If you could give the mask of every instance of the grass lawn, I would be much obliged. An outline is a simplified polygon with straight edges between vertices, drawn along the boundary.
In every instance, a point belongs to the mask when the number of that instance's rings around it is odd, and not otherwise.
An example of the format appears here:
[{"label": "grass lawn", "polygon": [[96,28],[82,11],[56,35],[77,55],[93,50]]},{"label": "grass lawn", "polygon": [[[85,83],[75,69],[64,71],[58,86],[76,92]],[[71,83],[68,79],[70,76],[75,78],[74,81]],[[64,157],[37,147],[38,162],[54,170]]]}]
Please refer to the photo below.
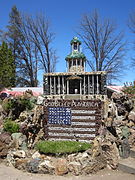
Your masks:
[{"label": "grass lawn", "polygon": [[59,154],[63,155],[61,154],[69,154],[78,152],[82,152],[90,148],[91,148],[91,144],[83,142],[69,141],[41,141],[37,143],[35,147],[37,151],[38,149],[39,151],[39,152],[47,154],[51,154],[55,155]]}]

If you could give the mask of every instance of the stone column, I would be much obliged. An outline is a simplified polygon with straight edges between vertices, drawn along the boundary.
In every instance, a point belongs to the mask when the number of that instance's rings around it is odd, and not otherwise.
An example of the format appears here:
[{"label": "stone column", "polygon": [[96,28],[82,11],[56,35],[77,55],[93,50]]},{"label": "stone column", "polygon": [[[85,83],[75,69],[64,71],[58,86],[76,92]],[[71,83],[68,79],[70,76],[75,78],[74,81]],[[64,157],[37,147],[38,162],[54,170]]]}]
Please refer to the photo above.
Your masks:
[{"label": "stone column", "polygon": [[97,94],[99,94],[99,85],[98,78],[98,74],[97,76]]},{"label": "stone column", "polygon": [[94,85],[95,87],[94,80],[94,75],[92,75],[92,92],[94,95]]},{"label": "stone column", "polygon": [[80,65],[82,68],[82,58],[80,61]]},{"label": "stone column", "polygon": [[67,94],[69,94],[69,80],[67,80]]},{"label": "stone column", "polygon": [[73,66],[73,58],[72,60],[72,68]]},{"label": "stone column", "polygon": [[54,95],[56,95],[56,77],[54,75]]},{"label": "stone column", "polygon": [[60,94],[60,76],[58,76],[58,94]]},{"label": "stone column", "polygon": [[107,92],[106,79],[107,78],[106,74],[101,74],[101,82],[100,87],[101,85],[101,90],[100,94],[105,95],[107,94]]},{"label": "stone column", "polygon": [[85,94],[85,89],[86,91],[85,87],[86,83],[85,82],[85,74],[83,79],[84,79],[83,87],[84,85],[84,96]]},{"label": "stone column", "polygon": [[50,75],[50,96],[52,93],[52,79]]},{"label": "stone column", "polygon": [[64,77],[62,75],[62,91],[64,95],[64,90],[65,86],[64,85]]},{"label": "stone column", "polygon": [[88,74],[88,94],[90,94],[90,76]]}]

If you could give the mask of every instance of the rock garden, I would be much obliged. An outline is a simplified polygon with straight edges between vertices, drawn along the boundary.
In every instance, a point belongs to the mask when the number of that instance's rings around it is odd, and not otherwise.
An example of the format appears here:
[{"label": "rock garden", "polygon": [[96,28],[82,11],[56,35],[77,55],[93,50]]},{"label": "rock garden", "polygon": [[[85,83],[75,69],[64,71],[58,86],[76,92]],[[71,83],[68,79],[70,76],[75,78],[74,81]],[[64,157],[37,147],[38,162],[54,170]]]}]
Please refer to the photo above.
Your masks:
[{"label": "rock garden", "polygon": [[44,112],[43,103],[45,98],[42,96],[34,97],[30,91],[26,91],[23,96],[15,97],[8,97],[0,100],[0,156],[1,162],[3,162],[8,166],[13,166],[18,169],[32,173],[53,174],[59,175],[72,174],[76,176],[84,174],[84,175],[96,172],[104,168],[114,169],[113,170],[117,169],[120,157],[127,158],[130,153],[130,149],[135,147],[135,106],[134,97],[130,97],[130,96],[123,93],[121,94],[113,93],[110,99],[106,99],[104,103],[104,114],[102,118],[100,127],[98,132],[98,136],[94,140],[90,142],[62,141],[47,141],[44,136],[43,122],[44,116]]}]

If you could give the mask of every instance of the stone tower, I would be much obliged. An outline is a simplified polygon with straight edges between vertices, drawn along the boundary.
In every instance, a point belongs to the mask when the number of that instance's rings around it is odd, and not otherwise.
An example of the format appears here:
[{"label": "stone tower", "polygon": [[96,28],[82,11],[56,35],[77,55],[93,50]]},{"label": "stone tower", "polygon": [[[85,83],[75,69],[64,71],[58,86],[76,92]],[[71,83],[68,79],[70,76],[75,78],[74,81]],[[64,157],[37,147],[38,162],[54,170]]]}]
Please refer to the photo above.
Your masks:
[{"label": "stone tower", "polygon": [[65,58],[67,62],[67,71],[70,72],[85,72],[85,65],[86,59],[85,55],[80,51],[81,40],[80,42],[79,39],[76,37],[75,37],[71,40],[70,45],[71,43],[71,53]]},{"label": "stone tower", "polygon": [[106,93],[106,72],[102,71],[96,72],[86,72],[85,70],[86,58],[84,54],[80,51],[81,41],[76,37],[75,37],[70,41],[71,47],[71,52],[65,59],[67,63],[67,72],[48,73],[44,74],[44,94],[48,96],[48,98],[53,98],[60,99],[58,98],[69,99],[92,99],[90,98],[96,95],[105,95]]}]

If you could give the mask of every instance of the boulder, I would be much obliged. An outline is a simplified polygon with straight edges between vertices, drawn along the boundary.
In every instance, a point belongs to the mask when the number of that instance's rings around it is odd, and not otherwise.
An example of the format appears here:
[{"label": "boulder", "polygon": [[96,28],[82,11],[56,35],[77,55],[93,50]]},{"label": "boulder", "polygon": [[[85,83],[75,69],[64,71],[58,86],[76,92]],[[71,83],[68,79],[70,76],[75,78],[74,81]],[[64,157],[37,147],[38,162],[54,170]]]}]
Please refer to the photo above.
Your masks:
[{"label": "boulder", "polygon": [[87,152],[83,152],[85,153],[78,153],[78,155],[76,157],[77,162],[79,162],[83,165],[88,161],[90,161],[91,157],[92,156],[89,156]]},{"label": "boulder", "polygon": [[10,144],[11,140],[11,136],[8,132],[4,132],[0,134],[0,141],[6,144]]},{"label": "boulder", "polygon": [[116,169],[118,165],[119,161],[119,152],[115,142],[108,141],[104,141],[103,143],[102,141],[101,147],[102,153],[101,151],[103,158],[107,162],[107,166],[112,169]]},{"label": "boulder", "polygon": [[9,150],[6,158],[6,162],[8,166],[14,166],[15,164],[15,159],[13,153],[14,151],[13,150]]},{"label": "boulder", "polygon": [[5,132],[1,134],[0,135],[0,156],[1,158],[6,157],[10,148],[11,137],[9,133]]},{"label": "boulder", "polygon": [[110,117],[114,118],[116,116],[117,112],[117,108],[115,104],[116,103],[111,102],[108,106],[108,117]]},{"label": "boulder", "polygon": [[37,144],[39,141],[44,139],[44,130],[41,128],[38,133],[37,133],[35,138],[34,141],[33,145],[34,147],[36,143]]},{"label": "boulder", "polygon": [[31,173],[38,173],[39,171],[39,166],[38,168],[40,161],[40,159],[36,158],[38,159],[33,159],[27,162],[26,166],[26,170]]},{"label": "boulder", "polygon": [[41,121],[43,117],[44,113],[43,106],[39,105],[36,105],[34,109],[34,114],[32,119],[32,123],[36,124],[37,122],[37,124],[41,125]]},{"label": "boulder", "polygon": [[2,131],[3,123],[4,118],[5,120],[6,114],[3,109],[2,105],[0,103],[0,131]]},{"label": "boulder", "polygon": [[15,164],[14,162],[14,167],[18,169],[19,170],[26,170],[26,165],[29,160],[30,159],[24,158],[26,159],[16,159]]},{"label": "boulder", "polygon": [[129,113],[133,108],[134,107],[134,103],[131,99],[127,98],[128,99],[124,102],[124,106]]},{"label": "boulder", "polygon": [[115,103],[120,100],[123,96],[123,94],[115,92],[114,92],[111,97],[111,98]]},{"label": "boulder", "polygon": [[122,116],[121,115],[125,116],[126,112],[127,114],[126,108],[123,103],[117,103],[116,106],[117,104],[117,108],[118,116]]},{"label": "boulder", "polygon": [[68,168],[69,172],[70,172],[74,175],[79,176],[77,175],[82,174],[81,168],[82,170],[81,165],[79,162],[73,161],[74,162],[70,162],[68,165]]},{"label": "boulder", "polygon": [[20,113],[19,117],[19,121],[23,122],[28,119],[29,115],[30,114],[26,111],[24,111]]},{"label": "boulder", "polygon": [[65,159],[58,159],[55,166],[55,174],[58,175],[63,175],[67,173],[68,171],[67,164],[67,160]]},{"label": "boulder", "polygon": [[[12,166],[17,166],[16,164],[16,160],[17,161],[21,163],[21,159],[26,159],[26,155],[25,151],[21,150],[9,150],[7,155],[6,162],[7,160],[7,165]],[[20,162],[19,160],[20,158]]]},{"label": "boulder", "polygon": [[113,124],[114,119],[112,117],[108,117],[107,119],[106,117],[105,126],[107,127],[111,127]]},{"label": "boulder", "polygon": [[135,147],[135,129],[131,128],[130,129],[130,135],[128,140],[130,145],[130,147]]},{"label": "boulder", "polygon": [[39,173],[50,174],[54,174],[55,170],[55,166],[53,164],[50,160],[44,160],[44,161],[40,163],[38,167],[39,171]]},{"label": "boulder", "polygon": [[45,98],[42,96],[38,96],[37,101],[37,105],[43,105],[44,101]]},{"label": "boulder", "polygon": [[121,127],[122,133],[122,138],[127,138],[127,140],[130,134],[130,131],[128,127],[125,125]]},{"label": "boulder", "polygon": [[69,156],[68,154],[67,161],[70,162],[75,161],[75,158],[77,154],[70,154]]},{"label": "boulder", "polygon": [[29,89],[27,90],[23,93],[23,97],[25,98],[29,98],[28,99],[33,97],[33,93],[32,90]]},{"label": "boulder", "polygon": [[25,158],[26,156],[26,155],[25,151],[21,150],[16,150],[18,151],[14,151],[13,154],[14,158]]},{"label": "boulder", "polygon": [[101,147],[100,145],[101,143],[101,137],[97,137],[93,140],[92,153],[92,158],[93,158],[99,155],[101,150],[100,151]]},{"label": "boulder", "polygon": [[0,141],[0,158],[3,158],[7,156],[9,150],[9,146],[6,144]]},{"label": "boulder", "polygon": [[33,159],[40,158],[41,158],[41,155],[37,150],[32,156]]},{"label": "boulder", "polygon": [[83,170],[82,168],[82,173],[86,175],[87,174],[95,173],[102,169],[106,167],[107,165],[106,158],[105,160],[104,155],[103,157],[101,153],[100,156],[95,157],[93,160],[88,162],[86,166],[84,166]]},{"label": "boulder", "polygon": [[128,116],[128,118],[129,120],[134,122],[135,124],[135,110],[134,110],[130,111],[130,112]]},{"label": "boulder", "polygon": [[125,121],[125,116],[120,115],[122,116],[117,116],[117,118],[114,118],[113,125],[113,126],[117,127],[121,125],[123,125],[123,121]]},{"label": "boulder", "polygon": [[12,143],[16,149],[21,149],[25,151],[26,149],[27,151],[27,142],[26,144],[27,139],[26,136],[21,133],[14,133],[11,135],[13,142]]},{"label": "boulder", "polygon": [[124,158],[128,158],[130,154],[130,146],[128,140],[128,138],[124,138],[122,141],[121,146],[121,156]]},{"label": "boulder", "polygon": [[[102,137],[96,137],[94,140],[93,146],[92,149],[92,158],[91,162],[93,163],[92,166],[93,167],[91,170],[91,167],[89,168],[90,170],[88,171],[91,171],[93,168],[95,172],[96,170],[101,168],[103,165],[103,167],[108,166],[112,169],[116,169],[118,165],[119,159],[119,151],[116,145],[117,138],[113,136],[110,132],[107,131],[106,136]],[[101,163],[102,164],[98,166],[100,167],[95,167],[96,164],[93,164],[98,161],[99,165],[101,161]],[[101,160],[102,160],[103,158],[103,161],[102,162]]]}]

